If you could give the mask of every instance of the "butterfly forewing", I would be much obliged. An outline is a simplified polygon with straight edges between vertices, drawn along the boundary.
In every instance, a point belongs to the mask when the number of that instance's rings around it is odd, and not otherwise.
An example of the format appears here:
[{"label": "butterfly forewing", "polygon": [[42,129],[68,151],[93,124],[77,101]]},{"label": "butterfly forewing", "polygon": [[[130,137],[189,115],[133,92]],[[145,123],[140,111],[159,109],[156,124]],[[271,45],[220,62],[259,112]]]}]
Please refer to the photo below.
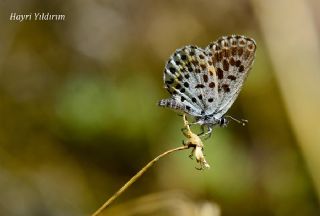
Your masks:
[{"label": "butterfly forewing", "polygon": [[226,113],[226,112],[231,106],[237,97],[253,63],[256,47],[254,40],[243,36],[229,36],[227,37],[222,37],[217,41],[211,44],[206,48],[206,53],[213,55],[211,56],[216,72],[216,76],[218,84],[218,95],[216,99],[215,106],[211,108],[210,112],[216,115],[217,118],[219,118]]}]

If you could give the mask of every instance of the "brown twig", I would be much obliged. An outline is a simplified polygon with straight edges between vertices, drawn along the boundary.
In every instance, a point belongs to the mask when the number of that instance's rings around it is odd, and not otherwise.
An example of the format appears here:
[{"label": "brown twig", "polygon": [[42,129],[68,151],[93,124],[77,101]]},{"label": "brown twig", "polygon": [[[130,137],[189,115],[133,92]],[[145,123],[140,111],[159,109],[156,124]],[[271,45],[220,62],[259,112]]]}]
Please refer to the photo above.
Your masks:
[{"label": "brown twig", "polygon": [[115,193],[97,210],[90,216],[97,216],[104,210],[117,198],[126,190],[139,178],[156,162],[161,158],[169,154],[174,152],[191,148],[193,148],[192,153],[190,154],[194,154],[197,161],[202,166],[198,169],[208,168],[210,167],[207,163],[203,155],[203,144],[200,138],[190,130],[189,124],[187,120],[185,115],[183,115],[184,127],[182,130],[183,134],[187,137],[187,141],[183,146],[169,150],[166,151],[158,156],[152,160],[137,173],[127,182]]},{"label": "brown twig", "polygon": [[137,173],[124,185],[111,197],[97,210],[92,214],[92,216],[96,216],[98,215],[106,208],[117,198],[129,187],[139,178],[156,162],[161,158],[171,153],[182,150],[188,149],[191,146],[185,145],[183,146],[169,150],[161,154],[155,158],[151,161],[145,166]]}]

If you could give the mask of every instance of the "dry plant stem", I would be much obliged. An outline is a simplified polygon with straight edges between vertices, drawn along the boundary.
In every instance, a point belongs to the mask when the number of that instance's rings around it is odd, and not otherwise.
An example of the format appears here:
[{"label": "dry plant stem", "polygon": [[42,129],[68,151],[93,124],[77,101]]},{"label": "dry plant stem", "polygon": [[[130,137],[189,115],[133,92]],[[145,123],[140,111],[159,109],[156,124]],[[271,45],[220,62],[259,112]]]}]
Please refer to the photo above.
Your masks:
[{"label": "dry plant stem", "polygon": [[161,158],[169,154],[174,152],[191,148],[193,148],[192,152],[195,156],[197,161],[201,165],[200,169],[206,168],[210,167],[205,160],[205,159],[202,152],[203,148],[203,145],[201,139],[195,134],[190,130],[189,124],[187,120],[185,115],[183,115],[184,127],[183,133],[186,137],[188,141],[183,146],[169,150],[161,154],[155,158],[151,161],[136,174],[126,183],[111,197],[97,210],[92,214],[92,216],[96,216],[98,215],[105,209],[117,198],[127,189],[140,177],[156,162]]},{"label": "dry plant stem", "polygon": [[187,145],[184,145],[186,146],[183,146],[169,150],[161,154],[155,158],[151,161],[136,174],[124,185],[111,197],[97,210],[92,214],[92,216],[96,216],[98,215],[105,209],[117,198],[127,189],[140,177],[156,162],[161,158],[171,153],[178,151],[187,149],[191,146]]}]

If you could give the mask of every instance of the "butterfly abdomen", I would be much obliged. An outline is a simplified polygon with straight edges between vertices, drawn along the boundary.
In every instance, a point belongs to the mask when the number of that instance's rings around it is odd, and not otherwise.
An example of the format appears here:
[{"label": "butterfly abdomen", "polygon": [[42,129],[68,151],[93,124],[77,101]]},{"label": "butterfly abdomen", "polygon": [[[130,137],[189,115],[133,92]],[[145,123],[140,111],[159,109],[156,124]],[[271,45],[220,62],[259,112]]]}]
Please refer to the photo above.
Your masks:
[{"label": "butterfly abdomen", "polygon": [[170,99],[163,99],[159,101],[158,105],[161,107],[165,107],[173,109],[182,110],[184,109],[184,104],[179,103],[174,100]]},{"label": "butterfly abdomen", "polygon": [[183,112],[188,114],[192,114],[196,113],[196,111],[188,105],[185,104],[171,98],[167,99],[161,99],[158,104],[160,107],[164,107],[172,109],[178,112]]}]

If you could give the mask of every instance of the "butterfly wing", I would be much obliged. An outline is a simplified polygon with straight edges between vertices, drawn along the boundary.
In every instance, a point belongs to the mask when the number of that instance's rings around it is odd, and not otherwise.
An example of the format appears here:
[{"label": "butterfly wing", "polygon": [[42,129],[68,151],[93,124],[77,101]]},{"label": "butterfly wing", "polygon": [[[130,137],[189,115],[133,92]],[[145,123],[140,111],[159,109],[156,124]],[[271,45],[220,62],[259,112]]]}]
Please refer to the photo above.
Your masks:
[{"label": "butterfly wing", "polygon": [[254,59],[256,47],[255,41],[253,39],[243,36],[233,35],[231,36],[223,37],[216,41],[210,44],[206,49],[207,55],[211,57],[215,70],[215,75],[217,82],[217,94],[210,96],[215,98],[214,106],[210,106],[206,113],[214,114],[215,118],[221,118],[227,111],[235,101],[248,74],[248,73],[252,66]]},{"label": "butterfly wing", "polygon": [[165,87],[172,96],[170,99],[164,99],[159,102],[160,106],[166,107],[184,112],[193,116],[202,116],[208,108],[207,98],[205,96],[211,92],[212,97],[217,97],[218,93],[217,82],[211,57],[207,55],[206,51],[196,46],[187,46],[177,50],[169,59],[166,65],[164,73],[164,79]]}]

